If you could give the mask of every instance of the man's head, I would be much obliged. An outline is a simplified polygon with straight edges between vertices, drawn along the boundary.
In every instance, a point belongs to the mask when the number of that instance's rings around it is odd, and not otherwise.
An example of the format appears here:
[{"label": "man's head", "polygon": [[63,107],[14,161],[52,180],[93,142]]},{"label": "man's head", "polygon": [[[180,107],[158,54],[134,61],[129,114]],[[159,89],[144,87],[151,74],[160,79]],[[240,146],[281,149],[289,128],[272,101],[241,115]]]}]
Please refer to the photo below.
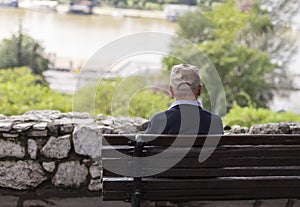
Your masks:
[{"label": "man's head", "polygon": [[199,75],[199,71],[197,67],[192,65],[186,64],[184,64],[174,65],[171,71],[170,78],[170,92],[173,97],[174,95],[177,100],[196,100],[199,95],[200,97],[201,89],[202,91],[201,79]]}]

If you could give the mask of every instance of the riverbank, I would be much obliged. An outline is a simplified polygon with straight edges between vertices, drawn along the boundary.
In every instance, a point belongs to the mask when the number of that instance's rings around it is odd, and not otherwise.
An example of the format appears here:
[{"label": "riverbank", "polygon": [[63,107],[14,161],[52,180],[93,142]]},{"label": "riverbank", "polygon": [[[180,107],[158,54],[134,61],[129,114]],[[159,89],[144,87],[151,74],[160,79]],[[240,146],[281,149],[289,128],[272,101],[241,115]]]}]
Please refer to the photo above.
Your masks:
[{"label": "riverbank", "polygon": [[[142,18],[162,19],[166,19],[166,15],[163,11],[155,10],[147,10],[127,9],[108,7],[94,7],[93,10],[93,14],[98,15],[107,15],[119,17],[123,17]],[[23,1],[19,4],[19,8],[30,9],[45,11],[45,8],[41,9],[40,9],[36,6],[35,6],[30,2]],[[69,5],[67,4],[58,4],[55,9],[51,8],[48,8],[49,10],[56,11],[59,13],[67,13],[69,10]]]},{"label": "riverbank", "polygon": [[114,8],[110,7],[95,7],[94,10],[94,14],[102,15],[121,16],[127,17],[144,18],[150,18],[165,19],[166,17],[163,11],[159,11],[157,10],[153,11],[145,10],[127,9]]}]

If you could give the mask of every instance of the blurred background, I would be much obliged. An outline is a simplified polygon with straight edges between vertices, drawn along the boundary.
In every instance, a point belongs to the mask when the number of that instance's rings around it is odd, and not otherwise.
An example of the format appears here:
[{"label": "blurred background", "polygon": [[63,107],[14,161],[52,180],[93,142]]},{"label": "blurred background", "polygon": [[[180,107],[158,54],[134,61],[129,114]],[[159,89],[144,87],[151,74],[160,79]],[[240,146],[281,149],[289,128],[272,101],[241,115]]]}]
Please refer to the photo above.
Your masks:
[{"label": "blurred background", "polygon": [[[226,114],[223,118],[226,124],[248,126],[259,123],[290,121],[300,121],[300,60],[299,46],[300,30],[300,2],[296,0],[145,0],[22,0],[0,0],[0,114],[9,115],[22,114],[30,110],[59,110],[63,112],[72,111],[72,95],[89,93],[89,86],[76,87],[77,79],[88,60],[103,46],[121,37],[142,32],[159,32],[177,35],[190,41],[208,56],[218,71],[224,86],[227,103]],[[180,59],[195,61],[195,53],[188,48],[174,42],[169,56],[143,56],[124,60],[112,74],[104,80],[96,95],[96,114],[111,114],[111,103],[115,88],[133,71],[158,69],[164,75],[173,65],[181,62]],[[172,100],[167,92],[168,80],[157,74],[153,74],[153,79],[157,86],[138,91],[131,99],[129,108],[122,108],[122,103],[113,115],[122,116],[129,115],[148,119],[157,111],[167,109]],[[139,88],[143,73],[127,80],[126,88]],[[96,70],[91,70],[86,77],[87,82],[95,78],[99,72],[105,70],[107,66],[105,62]],[[208,94],[204,91],[201,98],[206,108],[211,109]],[[143,74],[151,79],[148,73]]]}]

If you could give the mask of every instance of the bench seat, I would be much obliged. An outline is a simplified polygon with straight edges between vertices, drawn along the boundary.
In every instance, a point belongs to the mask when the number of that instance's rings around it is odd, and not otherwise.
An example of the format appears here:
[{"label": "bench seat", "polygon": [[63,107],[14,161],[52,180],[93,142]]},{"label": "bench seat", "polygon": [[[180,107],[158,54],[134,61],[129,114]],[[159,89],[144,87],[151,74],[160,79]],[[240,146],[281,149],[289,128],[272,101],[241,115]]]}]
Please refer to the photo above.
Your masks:
[{"label": "bench seat", "polygon": [[[102,135],[105,140],[102,151],[103,179],[103,200],[111,201],[121,200],[131,202],[133,206],[140,206],[141,200],[154,201],[174,201],[178,202],[191,201],[222,200],[265,199],[300,199],[300,135],[231,135],[213,136],[167,135],[138,135],[114,135]],[[147,157],[156,155],[150,162],[142,163],[138,170],[146,173],[156,168],[160,169],[160,162],[167,162],[182,156],[182,151],[186,152],[185,157],[169,169],[163,170],[158,174],[142,177],[128,177],[108,170],[105,166],[111,166],[126,169],[132,169],[130,159],[116,157],[115,149],[127,156]],[[199,162],[199,154],[205,150],[213,150],[213,152],[205,162]],[[213,144],[204,146],[206,139],[210,139],[211,143],[218,141],[215,150]],[[191,146],[186,146],[190,141],[194,141]],[[174,144],[176,140],[181,140],[178,144]],[[168,152],[161,156],[162,152]]]}]

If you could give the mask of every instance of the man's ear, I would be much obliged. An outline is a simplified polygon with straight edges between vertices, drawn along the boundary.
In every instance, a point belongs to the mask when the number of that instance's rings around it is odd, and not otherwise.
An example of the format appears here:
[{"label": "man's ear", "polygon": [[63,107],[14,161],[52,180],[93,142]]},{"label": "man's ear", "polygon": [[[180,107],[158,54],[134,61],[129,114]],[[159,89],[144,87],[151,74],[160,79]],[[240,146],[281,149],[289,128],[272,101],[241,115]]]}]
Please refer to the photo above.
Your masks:
[{"label": "man's ear", "polygon": [[203,85],[201,84],[200,83],[199,88],[198,96],[200,96],[202,92]]},{"label": "man's ear", "polygon": [[174,91],[171,85],[169,85],[169,91],[172,98],[176,97],[175,96],[174,93]]}]

